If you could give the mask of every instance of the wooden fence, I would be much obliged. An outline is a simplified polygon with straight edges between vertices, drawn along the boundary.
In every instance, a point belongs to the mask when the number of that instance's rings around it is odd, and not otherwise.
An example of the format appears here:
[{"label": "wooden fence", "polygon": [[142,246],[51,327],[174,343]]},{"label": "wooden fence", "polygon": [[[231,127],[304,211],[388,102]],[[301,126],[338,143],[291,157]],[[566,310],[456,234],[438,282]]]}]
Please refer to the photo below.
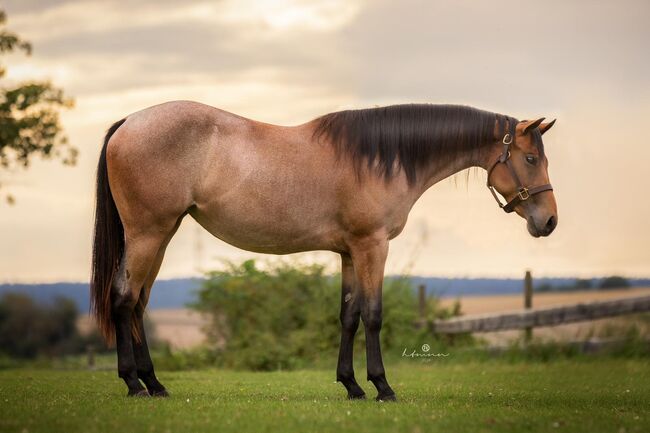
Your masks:
[{"label": "wooden fence", "polygon": [[532,304],[533,295],[531,274],[527,271],[524,283],[524,310],[513,311],[501,313],[463,316],[445,320],[436,320],[433,324],[434,332],[445,334],[454,334],[525,329],[525,338],[530,339],[533,327],[551,326],[570,323],[594,320],[609,317],[650,311],[650,296],[630,297],[611,300],[597,301],[533,309]]}]

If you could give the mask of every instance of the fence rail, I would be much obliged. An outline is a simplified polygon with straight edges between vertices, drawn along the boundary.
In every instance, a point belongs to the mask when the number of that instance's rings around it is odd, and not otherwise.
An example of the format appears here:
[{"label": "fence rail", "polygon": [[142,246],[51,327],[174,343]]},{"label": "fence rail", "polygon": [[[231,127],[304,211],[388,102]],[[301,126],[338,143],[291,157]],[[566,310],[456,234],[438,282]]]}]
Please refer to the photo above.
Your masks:
[{"label": "fence rail", "polygon": [[550,326],[592,320],[609,317],[650,311],[650,296],[641,296],[602,301],[597,301],[535,309],[528,309],[503,313],[459,317],[446,320],[436,320],[433,325],[435,332],[445,334],[452,334],[502,331],[506,330],[529,329],[535,327]]}]

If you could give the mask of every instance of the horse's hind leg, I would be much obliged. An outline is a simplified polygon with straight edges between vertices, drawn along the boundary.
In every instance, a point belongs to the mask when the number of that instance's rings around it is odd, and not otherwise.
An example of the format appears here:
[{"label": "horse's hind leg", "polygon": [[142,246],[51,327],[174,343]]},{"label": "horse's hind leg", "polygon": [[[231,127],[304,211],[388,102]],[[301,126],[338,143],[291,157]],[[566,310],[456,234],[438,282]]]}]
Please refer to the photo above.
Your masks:
[{"label": "horse's hind leg", "polygon": [[136,319],[140,339],[133,338],[133,348],[138,377],[145,385],[150,395],[156,397],[166,397],[169,395],[165,388],[157,378],[154,371],[154,366],[150,355],[145,333],[143,317],[149,298],[150,292],[161,266],[167,245],[177,230],[181,222],[182,216],[177,222],[173,230],[167,237],[159,249],[151,269],[147,277],[138,303],[135,308],[135,321]]},{"label": "horse's hind leg", "polygon": [[150,356],[145,332],[143,319],[144,307],[136,307],[135,318],[140,340],[133,339],[133,348],[138,378],[145,384],[149,395],[156,397],[166,397],[169,395],[165,388],[155,375],[153,363]]},{"label": "horse's hind leg", "polygon": [[348,393],[348,398],[353,399],[361,399],[365,398],[365,392],[358,384],[355,378],[353,366],[353,348],[355,335],[358,329],[360,318],[360,311],[361,299],[351,258],[346,254],[342,254],[342,285],[340,318],[341,326],[341,339],[337,369],[337,381],[342,383],[345,387]]},{"label": "horse's hind leg", "polygon": [[139,233],[135,236],[130,236],[126,233],[125,253],[121,263],[113,286],[112,299],[112,313],[115,326],[118,361],[118,374],[125,382],[128,388],[128,396],[149,396],[148,392],[139,381],[136,361],[132,339],[134,312],[147,277],[155,261],[157,254],[164,239],[160,235],[160,231],[153,230],[146,233]]}]

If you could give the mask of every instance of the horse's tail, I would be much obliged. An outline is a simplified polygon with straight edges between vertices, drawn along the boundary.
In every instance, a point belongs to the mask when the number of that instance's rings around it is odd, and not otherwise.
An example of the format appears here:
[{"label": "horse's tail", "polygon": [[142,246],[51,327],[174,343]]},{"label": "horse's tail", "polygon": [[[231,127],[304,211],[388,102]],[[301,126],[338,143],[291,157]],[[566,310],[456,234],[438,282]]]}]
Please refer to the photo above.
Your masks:
[{"label": "horse's tail", "polygon": [[113,198],[108,180],[106,153],[108,142],[117,129],[124,123],[126,119],[122,119],[111,126],[106,133],[97,168],[95,220],[90,288],[91,309],[97,321],[101,333],[110,345],[114,340],[115,332],[111,309],[111,289],[113,280],[119,266],[124,250],[124,229]]}]

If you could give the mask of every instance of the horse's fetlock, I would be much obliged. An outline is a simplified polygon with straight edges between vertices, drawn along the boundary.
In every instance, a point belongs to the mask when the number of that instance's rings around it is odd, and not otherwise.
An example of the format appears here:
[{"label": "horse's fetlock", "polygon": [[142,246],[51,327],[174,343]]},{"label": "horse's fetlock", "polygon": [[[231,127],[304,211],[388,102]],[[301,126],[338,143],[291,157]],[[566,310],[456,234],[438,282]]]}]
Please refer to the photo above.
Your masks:
[{"label": "horse's fetlock", "polygon": [[145,380],[146,379],[150,379],[155,378],[155,374],[154,371],[153,366],[149,366],[151,367],[143,368],[138,368],[137,371],[137,376],[141,379]]},{"label": "horse's fetlock", "polygon": [[345,368],[347,369],[338,369],[337,372],[337,381],[346,383],[351,382],[355,380],[354,371],[351,369]]},{"label": "horse's fetlock", "polygon": [[367,374],[367,378],[368,380],[373,382],[374,383],[378,381],[385,381],[385,369],[382,367],[376,367],[374,368],[370,366],[368,368]]}]

